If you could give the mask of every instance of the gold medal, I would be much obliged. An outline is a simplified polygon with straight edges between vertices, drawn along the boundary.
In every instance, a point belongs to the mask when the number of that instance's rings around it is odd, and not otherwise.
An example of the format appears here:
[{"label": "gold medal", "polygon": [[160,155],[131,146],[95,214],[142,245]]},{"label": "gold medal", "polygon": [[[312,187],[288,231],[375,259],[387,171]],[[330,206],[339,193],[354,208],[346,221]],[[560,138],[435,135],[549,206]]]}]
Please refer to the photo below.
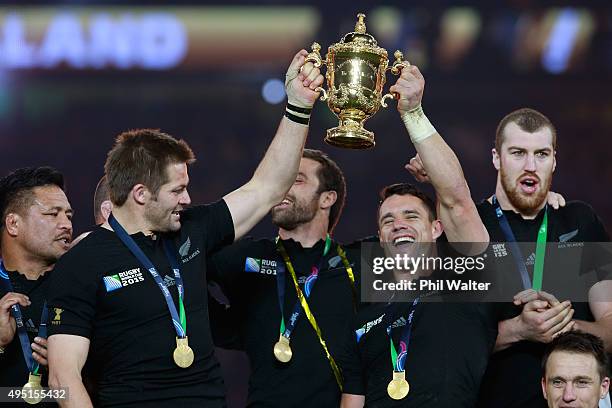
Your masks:
[{"label": "gold medal", "polygon": [[400,400],[404,398],[408,395],[410,387],[408,383],[405,378],[405,371],[398,372],[394,371],[393,374],[393,379],[389,383],[387,389],[388,394],[392,399],[396,400]]},{"label": "gold medal", "polygon": [[191,366],[194,360],[194,354],[193,350],[189,347],[188,342],[188,337],[182,338],[177,337],[176,340],[177,346],[173,354],[173,358],[178,367],[185,368]]},{"label": "gold medal", "polygon": [[292,357],[292,351],[290,345],[289,339],[281,334],[279,338],[279,341],[275,343],[274,348],[274,355],[277,360],[281,362],[286,363],[290,361]]},{"label": "gold medal", "polygon": [[39,403],[42,399],[42,394],[41,375],[35,375],[30,373],[28,381],[22,388],[22,399],[27,403],[33,405]]}]

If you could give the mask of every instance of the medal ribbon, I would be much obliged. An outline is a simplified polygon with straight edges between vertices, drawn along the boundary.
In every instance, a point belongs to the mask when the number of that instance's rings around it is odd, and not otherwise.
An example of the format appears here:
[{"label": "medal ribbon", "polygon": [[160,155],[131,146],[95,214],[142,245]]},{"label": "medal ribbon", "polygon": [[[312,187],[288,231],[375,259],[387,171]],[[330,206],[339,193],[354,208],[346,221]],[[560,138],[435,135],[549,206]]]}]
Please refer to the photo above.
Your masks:
[{"label": "medal ribbon", "polygon": [[345,252],[339,244],[337,247],[337,251],[342,261],[348,276],[350,283],[353,299],[353,303],[355,312],[357,308],[358,298],[356,290],[354,283],[355,280],[353,271]]},{"label": "medal ribbon", "polygon": [[413,302],[407,318],[407,322],[402,331],[400,338],[400,351],[399,356],[393,340],[392,335],[393,314],[392,311],[391,302],[388,306],[385,316],[389,318],[389,322],[387,326],[387,331],[390,341],[390,346],[391,362],[395,372],[401,372],[405,371],[405,365],[411,333],[413,323],[414,315],[419,300],[418,296]]},{"label": "medal ribbon", "polygon": [[[342,379],[340,371],[333,357],[329,352],[328,348],[324,339],[323,339],[321,331],[301,289],[300,290],[295,271],[288,255],[280,239],[277,239],[277,248],[281,255],[289,271],[293,281],[298,299],[311,325],[315,331],[332,369],[334,376],[341,391],[342,391]],[[326,241],[326,249],[323,256],[325,256],[325,252],[328,251],[331,244],[331,241],[328,234]],[[344,264],[348,264],[348,260],[344,261],[347,257],[340,254]],[[351,272],[347,271],[350,280],[352,273],[352,267]],[[283,286],[284,288],[284,281],[281,285],[279,282],[278,286]],[[281,331],[283,327],[281,322]],[[328,246],[327,241],[330,242]]]},{"label": "medal ribbon", "polygon": [[[11,308],[11,312],[16,322],[16,326],[23,354],[27,368],[32,375],[38,375],[40,366],[38,362],[32,358],[32,350],[29,338],[25,326],[21,309],[19,304],[14,304]],[[45,300],[43,306],[37,337],[47,338],[47,327],[48,313],[47,304]],[[1,260],[0,261],[0,280],[3,284],[7,292],[14,292],[13,286]]]},{"label": "medal ribbon", "polygon": [[[292,317],[287,328],[284,319],[284,310],[285,288],[284,271],[280,267],[277,273],[277,290],[279,299],[279,303],[281,311],[281,320],[280,331],[283,336],[289,339],[294,328],[301,315],[301,307],[299,302],[296,303],[293,309]],[[323,261],[331,246],[331,239],[327,234],[323,254],[320,259],[317,267],[312,267],[311,273],[306,280],[306,282],[312,282],[310,285],[310,290],[306,290],[306,298],[308,298],[318,277],[318,273],[322,267]],[[278,238],[276,239],[277,247],[283,258],[286,264],[289,258],[284,247]]]},{"label": "medal ribbon", "polygon": [[180,274],[180,266],[177,258],[176,253],[174,248],[169,240],[163,240],[164,249],[168,260],[170,263],[174,273],[175,279],[175,284],[176,284],[179,297],[179,315],[181,326],[186,334],[187,331],[186,328],[186,315],[184,305],[184,287],[181,275]]},{"label": "medal ribbon", "polygon": [[184,288],[179,265],[177,260],[171,247],[171,243],[164,240],[164,249],[169,262],[173,270],[179,296],[179,301],[180,317],[168,288],[165,286],[154,265],[139,247],[133,239],[119,223],[112,214],[109,217],[108,222],[122,242],[127,246],[130,251],[149,272],[157,284],[165,298],[177,336],[178,338],[186,338],[186,319],[183,300],[184,292]]},{"label": "medal ribbon", "polygon": [[530,279],[525,263],[524,259],[508,221],[494,194],[492,200],[496,213],[499,224],[506,238],[506,240],[510,246],[513,257],[521,275],[522,284],[524,289],[533,289],[537,291],[542,290],[544,261],[545,257],[547,237],[547,227],[548,221],[546,205],[544,216],[541,224],[539,228],[537,238],[533,279],[533,285]]}]

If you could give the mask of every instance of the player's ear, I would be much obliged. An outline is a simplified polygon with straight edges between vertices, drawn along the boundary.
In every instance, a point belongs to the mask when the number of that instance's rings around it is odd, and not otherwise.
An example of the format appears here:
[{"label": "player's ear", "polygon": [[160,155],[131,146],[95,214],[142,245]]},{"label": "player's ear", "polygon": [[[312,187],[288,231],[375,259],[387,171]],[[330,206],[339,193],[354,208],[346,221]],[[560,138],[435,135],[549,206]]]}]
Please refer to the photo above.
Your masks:
[{"label": "player's ear", "polygon": [[438,238],[442,235],[443,231],[443,226],[440,220],[437,219],[432,222],[432,237],[434,240]]},{"label": "player's ear", "polygon": [[492,154],[492,162],[494,166],[495,169],[499,171],[500,167],[500,157],[496,149],[494,148],[491,150]]},{"label": "player's ear", "polygon": [[7,232],[10,236],[15,237],[18,235],[19,229],[23,220],[22,220],[21,216],[16,213],[12,212],[7,214],[5,218],[5,228]]},{"label": "player's ear", "polygon": [[149,197],[150,197],[150,193],[146,186],[142,184],[136,184],[132,189],[131,191],[131,195],[136,203],[141,204],[139,205],[144,205]]}]

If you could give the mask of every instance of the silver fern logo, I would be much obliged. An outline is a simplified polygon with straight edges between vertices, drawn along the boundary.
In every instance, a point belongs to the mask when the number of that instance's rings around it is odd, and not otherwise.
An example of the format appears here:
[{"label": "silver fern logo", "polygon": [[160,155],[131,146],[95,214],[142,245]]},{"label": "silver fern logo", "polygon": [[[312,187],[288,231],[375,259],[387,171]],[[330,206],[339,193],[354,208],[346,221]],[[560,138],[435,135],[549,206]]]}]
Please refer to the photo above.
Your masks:
[{"label": "silver fern logo", "polygon": [[178,251],[181,256],[181,257],[185,257],[188,255],[191,245],[190,237],[188,237],[185,243],[183,243],[180,247]]},{"label": "silver fern logo", "polygon": [[577,229],[575,230],[570,232],[559,236],[559,242],[566,242],[578,235],[579,230]]},{"label": "silver fern logo", "polygon": [[334,256],[328,260],[328,264],[330,268],[334,268],[338,266],[340,264],[341,260],[340,256]]}]

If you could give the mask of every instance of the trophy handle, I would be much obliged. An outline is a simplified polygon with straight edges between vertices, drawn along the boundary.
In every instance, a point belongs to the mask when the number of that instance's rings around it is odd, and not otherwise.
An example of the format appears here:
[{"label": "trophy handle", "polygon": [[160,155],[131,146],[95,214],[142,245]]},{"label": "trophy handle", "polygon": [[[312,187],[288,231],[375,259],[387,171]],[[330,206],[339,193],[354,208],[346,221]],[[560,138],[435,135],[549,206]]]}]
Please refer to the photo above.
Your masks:
[{"label": "trophy handle", "polygon": [[395,93],[387,93],[381,98],[381,102],[380,102],[382,107],[387,108],[388,106],[388,105],[385,100],[388,99],[397,99],[397,94]]},{"label": "trophy handle", "polygon": [[[305,63],[310,62],[312,62],[316,68],[320,68],[324,63],[320,54],[321,46],[316,42],[314,42],[311,47],[312,48],[312,52],[310,52],[307,56],[305,60]],[[300,73],[302,71],[303,65],[300,69]]]},{"label": "trophy handle", "polygon": [[395,60],[391,67],[387,68],[395,75],[400,75],[401,73],[402,68],[409,66],[411,64],[407,61],[403,60],[403,54],[400,50],[396,50],[394,54]]},{"label": "trophy handle", "polygon": [[[403,53],[397,49],[394,54],[395,60],[391,67],[387,68],[395,75],[400,75],[403,68],[410,65],[408,61],[403,60]],[[381,106],[388,107],[388,104],[386,103],[386,99],[398,99],[397,93],[387,93],[382,97],[381,102]]]},{"label": "trophy handle", "polygon": [[320,98],[321,101],[325,101],[328,99],[328,95],[327,91],[323,88],[321,87],[317,87],[315,90],[315,92],[320,92],[323,94]]}]

